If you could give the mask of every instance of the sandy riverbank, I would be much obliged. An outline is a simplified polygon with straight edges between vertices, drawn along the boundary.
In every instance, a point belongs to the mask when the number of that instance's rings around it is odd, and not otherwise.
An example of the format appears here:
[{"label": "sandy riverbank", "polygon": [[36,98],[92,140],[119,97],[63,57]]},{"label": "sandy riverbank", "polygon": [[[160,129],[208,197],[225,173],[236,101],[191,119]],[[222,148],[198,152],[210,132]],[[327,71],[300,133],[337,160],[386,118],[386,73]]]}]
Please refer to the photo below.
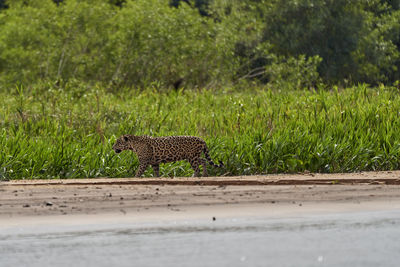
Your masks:
[{"label": "sandy riverbank", "polygon": [[29,180],[0,182],[0,225],[14,225],[38,223],[60,223],[73,222],[78,223],[94,221],[98,222],[127,221],[149,221],[191,219],[217,219],[223,217],[268,216],[297,216],[312,213],[347,212],[369,210],[387,210],[400,209],[400,171],[392,172],[372,172],[352,174],[314,174],[250,176],[234,177],[182,178],[137,178],[115,179],[110,178],[62,180]]}]

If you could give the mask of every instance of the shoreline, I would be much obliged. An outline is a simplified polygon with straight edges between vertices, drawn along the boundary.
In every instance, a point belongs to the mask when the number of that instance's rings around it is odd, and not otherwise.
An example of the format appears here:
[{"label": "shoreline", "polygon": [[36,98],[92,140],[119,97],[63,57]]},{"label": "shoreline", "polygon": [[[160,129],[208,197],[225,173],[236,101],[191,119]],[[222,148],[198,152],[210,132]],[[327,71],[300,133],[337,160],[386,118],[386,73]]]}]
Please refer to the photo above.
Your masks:
[{"label": "shoreline", "polygon": [[195,186],[202,185],[207,185],[212,186],[217,185],[221,186],[236,185],[319,185],[342,184],[377,184],[400,185],[400,170],[398,171],[384,171],[368,172],[346,173],[334,173],[330,174],[324,173],[309,173],[287,174],[251,175],[247,176],[230,176],[208,177],[169,177],[117,178],[110,178],[106,177],[94,178],[53,179],[28,179],[22,180],[0,181],[0,187],[8,185],[12,186],[43,185],[191,185]]},{"label": "shoreline", "polygon": [[[56,180],[25,180],[0,182],[0,227],[64,224],[77,224],[131,222],[143,223],[165,221],[200,220],[217,220],[223,218],[265,217],[270,218],[292,217],[347,212],[390,210],[400,210],[400,186],[397,182],[400,176],[400,171],[375,172],[344,174],[311,174],[223,177],[193,178],[115,178]],[[318,182],[311,184],[310,179]]]}]

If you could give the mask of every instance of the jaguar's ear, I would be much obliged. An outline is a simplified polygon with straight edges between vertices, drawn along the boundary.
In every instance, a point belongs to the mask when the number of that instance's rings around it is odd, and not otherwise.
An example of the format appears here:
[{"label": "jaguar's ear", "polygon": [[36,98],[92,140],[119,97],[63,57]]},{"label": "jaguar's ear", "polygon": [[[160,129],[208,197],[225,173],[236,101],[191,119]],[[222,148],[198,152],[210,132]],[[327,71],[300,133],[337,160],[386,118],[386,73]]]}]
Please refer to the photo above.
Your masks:
[{"label": "jaguar's ear", "polygon": [[127,136],[125,136],[123,137],[125,142],[129,142],[127,141],[129,140]]}]

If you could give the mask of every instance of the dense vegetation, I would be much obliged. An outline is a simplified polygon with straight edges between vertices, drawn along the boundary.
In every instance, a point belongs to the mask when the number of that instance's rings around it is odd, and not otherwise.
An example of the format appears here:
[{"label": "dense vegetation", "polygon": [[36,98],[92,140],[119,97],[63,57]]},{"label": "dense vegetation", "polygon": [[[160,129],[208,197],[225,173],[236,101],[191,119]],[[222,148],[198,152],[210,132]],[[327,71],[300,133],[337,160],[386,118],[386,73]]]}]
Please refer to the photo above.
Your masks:
[{"label": "dense vegetation", "polygon": [[[224,174],[235,175],[286,172],[348,172],[366,170],[390,170],[399,168],[400,144],[400,97],[398,89],[381,87],[374,89],[362,86],[341,90],[335,87],[328,91],[284,91],[262,90],[243,92],[221,90],[215,93],[209,90],[197,91],[175,91],[160,93],[154,90],[132,91],[115,94],[106,93],[103,89],[83,87],[77,84],[64,85],[61,90],[48,84],[44,84],[28,93],[19,88],[14,91],[12,96],[4,93],[0,95],[3,100],[0,107],[1,128],[0,141],[2,148],[0,152],[0,179],[71,177],[94,177],[99,176],[122,177],[134,175],[138,162],[131,152],[116,154],[110,148],[117,137],[124,133],[157,135],[198,135],[207,141],[212,157],[225,163],[224,169],[210,169],[210,174]],[[161,174],[165,176],[191,175],[192,171],[187,162],[161,165]],[[150,167],[146,175],[152,175]]]},{"label": "dense vegetation", "polygon": [[364,1],[342,0],[199,0],[195,1],[165,0],[63,0],[1,0],[0,5],[0,91],[6,91],[15,84],[31,85],[44,80],[54,81],[76,79],[89,83],[100,82],[114,90],[127,86],[144,88],[155,84],[160,87],[215,88],[228,84],[235,85],[250,81],[266,84],[272,87],[315,87],[317,83],[341,84],[346,85],[364,82],[371,84],[394,83],[399,79],[400,53],[400,0],[378,0]]},{"label": "dense vegetation", "polygon": [[[198,135],[207,141],[212,157],[225,163],[224,169],[210,169],[210,174],[235,175],[286,172],[343,172],[398,169],[400,152],[400,98],[399,89],[400,71],[400,0],[373,0],[365,1],[340,0],[101,0],[0,0],[0,179],[95,177],[101,176],[120,177],[133,176],[138,160],[128,152],[115,155],[110,146],[121,133],[157,135]],[[165,176],[191,175],[192,171],[186,162],[161,165],[161,174]]]}]

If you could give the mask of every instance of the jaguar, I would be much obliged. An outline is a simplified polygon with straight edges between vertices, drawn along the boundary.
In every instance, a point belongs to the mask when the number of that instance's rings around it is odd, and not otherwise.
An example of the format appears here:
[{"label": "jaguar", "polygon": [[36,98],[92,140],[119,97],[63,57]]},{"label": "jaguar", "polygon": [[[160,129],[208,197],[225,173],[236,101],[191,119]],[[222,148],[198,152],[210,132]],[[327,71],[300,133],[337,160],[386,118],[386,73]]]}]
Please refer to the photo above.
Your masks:
[{"label": "jaguar", "polygon": [[[202,165],[202,173],[204,177],[208,176],[206,166],[207,160],[212,166],[221,168],[225,165],[219,160],[219,164],[215,164],[210,157],[208,148],[204,140],[198,137],[192,136],[170,136],[162,137],[140,136],[125,134],[118,138],[112,148],[116,153],[120,153],[125,150],[130,150],[137,154],[139,162],[139,167],[135,176],[140,177],[145,171],[150,164],[154,172],[154,176],[159,177],[159,167],[160,163],[174,162],[176,161],[187,160],[194,171],[194,176],[200,176],[200,170],[199,166]],[[205,159],[202,156],[204,153]]]}]

